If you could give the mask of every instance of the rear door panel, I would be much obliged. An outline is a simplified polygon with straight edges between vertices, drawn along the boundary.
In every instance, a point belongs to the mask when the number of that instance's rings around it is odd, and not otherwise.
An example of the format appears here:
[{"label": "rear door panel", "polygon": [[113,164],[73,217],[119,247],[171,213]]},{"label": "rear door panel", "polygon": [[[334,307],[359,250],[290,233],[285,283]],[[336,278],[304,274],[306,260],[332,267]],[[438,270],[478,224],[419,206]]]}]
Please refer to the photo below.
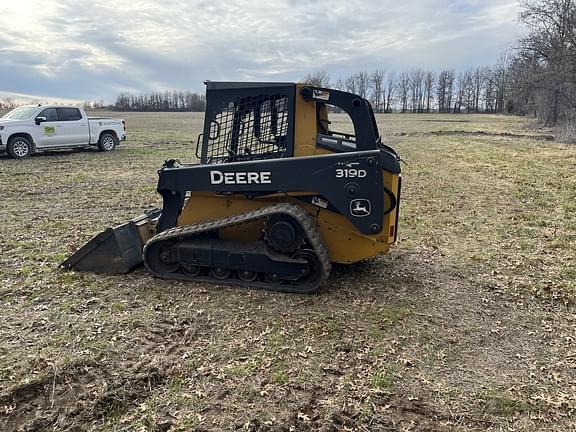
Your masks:
[{"label": "rear door panel", "polygon": [[88,121],[86,117],[84,117],[78,108],[58,108],[58,113],[63,134],[62,133],[63,138],[62,145],[87,145],[89,142],[89,134]]}]

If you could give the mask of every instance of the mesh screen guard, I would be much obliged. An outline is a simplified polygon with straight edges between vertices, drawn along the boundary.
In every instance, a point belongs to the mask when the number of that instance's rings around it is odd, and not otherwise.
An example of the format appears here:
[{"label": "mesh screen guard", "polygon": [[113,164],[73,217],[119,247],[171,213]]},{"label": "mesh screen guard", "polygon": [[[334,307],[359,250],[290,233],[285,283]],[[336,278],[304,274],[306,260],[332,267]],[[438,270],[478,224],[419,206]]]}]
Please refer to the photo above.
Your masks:
[{"label": "mesh screen guard", "polygon": [[269,159],[292,156],[293,150],[294,86],[280,86],[276,87],[259,87],[240,89],[207,90],[207,108],[205,120],[202,155],[202,163],[226,163],[239,161]]}]

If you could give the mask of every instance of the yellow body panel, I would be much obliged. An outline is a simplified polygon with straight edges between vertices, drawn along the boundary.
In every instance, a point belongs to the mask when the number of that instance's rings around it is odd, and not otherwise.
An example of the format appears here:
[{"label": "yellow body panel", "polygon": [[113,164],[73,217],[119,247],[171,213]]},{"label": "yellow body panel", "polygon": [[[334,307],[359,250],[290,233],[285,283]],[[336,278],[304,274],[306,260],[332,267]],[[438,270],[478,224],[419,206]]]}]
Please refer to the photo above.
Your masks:
[{"label": "yellow body panel", "polygon": [[[228,195],[224,196],[208,193],[194,193],[188,200],[178,220],[178,225],[192,224],[219,219],[233,215],[247,212],[282,202],[289,202],[299,205],[311,214],[317,221],[318,227],[325,242],[332,262],[343,263],[350,263],[359,261],[386,251],[389,247],[389,238],[382,233],[378,236],[366,236],[357,231],[350,221],[343,216],[301,201],[296,198],[297,194],[282,195],[277,194],[265,198],[249,199],[240,194]],[[259,240],[262,236],[264,227],[262,223],[251,223],[220,230],[219,234],[220,238],[229,240],[244,241]]]},{"label": "yellow body panel", "polygon": [[294,157],[333,153],[328,150],[316,146],[317,128],[317,123],[316,104],[312,101],[306,101],[300,95],[300,90],[306,86],[301,84],[296,86],[295,117],[294,146]]}]

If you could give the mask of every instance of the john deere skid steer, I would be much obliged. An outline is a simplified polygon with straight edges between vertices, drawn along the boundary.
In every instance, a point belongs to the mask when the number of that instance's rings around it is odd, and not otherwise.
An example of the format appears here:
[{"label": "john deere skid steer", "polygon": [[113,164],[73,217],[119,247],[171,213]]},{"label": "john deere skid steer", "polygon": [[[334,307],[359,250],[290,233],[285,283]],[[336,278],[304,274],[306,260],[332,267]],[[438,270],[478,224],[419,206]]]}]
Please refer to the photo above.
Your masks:
[{"label": "john deere skid steer", "polygon": [[[401,180],[399,159],[394,150],[381,142],[372,108],[368,101],[354,94],[302,84],[270,83],[207,82],[207,103],[203,133],[198,138],[197,153],[200,163],[185,164],[168,159],[159,173],[158,192],[163,197],[163,208],[99,234],[63,263],[62,267],[76,270],[115,273],[126,273],[143,262],[150,273],[160,278],[244,285],[288,292],[316,292],[329,277],[331,263],[353,263],[387,251],[397,238]],[[328,115],[335,111],[348,113],[355,133],[337,132],[331,129]]]}]

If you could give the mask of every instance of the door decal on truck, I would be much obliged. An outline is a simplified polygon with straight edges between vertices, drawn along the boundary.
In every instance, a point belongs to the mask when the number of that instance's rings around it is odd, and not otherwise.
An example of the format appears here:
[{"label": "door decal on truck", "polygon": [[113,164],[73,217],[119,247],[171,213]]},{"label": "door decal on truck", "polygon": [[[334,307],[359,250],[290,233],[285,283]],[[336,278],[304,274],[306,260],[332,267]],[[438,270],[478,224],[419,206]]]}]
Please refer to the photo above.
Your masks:
[{"label": "door decal on truck", "polygon": [[44,135],[51,136],[55,134],[55,127],[53,126],[44,126],[43,131],[44,129]]}]

